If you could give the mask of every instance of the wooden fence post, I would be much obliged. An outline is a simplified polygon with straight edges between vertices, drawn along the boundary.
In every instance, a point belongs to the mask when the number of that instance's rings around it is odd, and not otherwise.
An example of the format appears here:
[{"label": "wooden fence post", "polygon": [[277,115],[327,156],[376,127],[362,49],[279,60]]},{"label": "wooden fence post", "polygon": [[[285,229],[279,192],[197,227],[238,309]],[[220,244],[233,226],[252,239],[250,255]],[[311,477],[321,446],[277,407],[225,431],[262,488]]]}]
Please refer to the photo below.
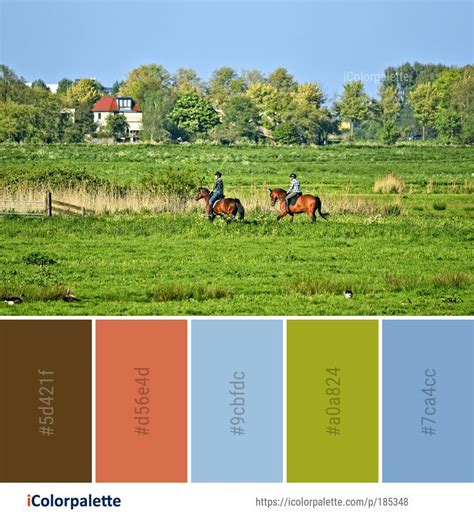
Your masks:
[{"label": "wooden fence post", "polygon": [[51,192],[48,191],[46,194],[45,203],[45,214],[47,217],[51,217],[52,215],[52,196]]}]

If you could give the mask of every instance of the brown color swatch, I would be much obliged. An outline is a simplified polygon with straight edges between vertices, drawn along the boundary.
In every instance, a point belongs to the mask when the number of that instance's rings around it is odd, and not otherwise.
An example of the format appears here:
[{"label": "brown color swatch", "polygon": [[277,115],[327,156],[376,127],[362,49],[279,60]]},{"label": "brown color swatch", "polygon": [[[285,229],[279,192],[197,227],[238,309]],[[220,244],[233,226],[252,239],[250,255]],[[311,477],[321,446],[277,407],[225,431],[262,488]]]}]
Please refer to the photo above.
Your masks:
[{"label": "brown color swatch", "polygon": [[91,482],[91,322],[76,320],[1,320],[0,328],[0,481],[9,482]]}]

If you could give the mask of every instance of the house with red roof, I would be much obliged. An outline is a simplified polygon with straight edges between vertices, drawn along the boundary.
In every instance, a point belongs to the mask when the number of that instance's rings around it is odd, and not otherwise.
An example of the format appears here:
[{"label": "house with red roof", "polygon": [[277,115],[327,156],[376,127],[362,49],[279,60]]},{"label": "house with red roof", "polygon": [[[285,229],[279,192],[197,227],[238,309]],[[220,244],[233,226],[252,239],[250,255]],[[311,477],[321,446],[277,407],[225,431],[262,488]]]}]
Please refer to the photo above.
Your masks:
[{"label": "house with red roof", "polygon": [[132,97],[110,96],[102,96],[92,108],[94,116],[94,120],[99,130],[105,126],[108,117],[120,113],[124,114],[129,126],[128,132],[130,141],[137,141],[142,128],[142,118],[143,114],[141,109],[134,101]]}]

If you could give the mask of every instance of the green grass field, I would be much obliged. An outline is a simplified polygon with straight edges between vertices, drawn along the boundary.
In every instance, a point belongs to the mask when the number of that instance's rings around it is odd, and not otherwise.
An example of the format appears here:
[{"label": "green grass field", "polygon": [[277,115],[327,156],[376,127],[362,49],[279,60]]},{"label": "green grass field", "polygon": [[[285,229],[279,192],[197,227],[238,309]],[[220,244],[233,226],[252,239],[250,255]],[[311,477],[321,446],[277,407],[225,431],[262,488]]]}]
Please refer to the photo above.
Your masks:
[{"label": "green grass field", "polygon": [[[214,170],[223,170],[227,194],[266,199],[267,186],[287,186],[289,172],[297,170],[305,191],[318,193],[323,200],[343,194],[354,200],[354,206],[333,209],[329,220],[310,224],[306,216],[297,217],[292,225],[285,219],[277,223],[271,209],[248,210],[244,223],[208,223],[198,205],[185,213],[119,213],[81,218],[63,217],[44,218],[0,217],[0,292],[3,297],[24,294],[24,303],[12,306],[0,303],[0,315],[396,315],[465,315],[474,313],[473,272],[474,211],[473,194],[474,153],[470,147],[375,147],[283,148],[187,146],[22,146],[0,146],[0,177],[4,190],[16,172],[51,170],[82,171],[118,184],[146,187],[146,179],[169,169],[188,169],[211,182]],[[371,190],[376,179],[392,171],[406,182],[402,194],[376,194]],[[81,301],[66,303],[61,297],[70,288]],[[368,213],[356,207],[361,203],[385,208]],[[354,297],[346,299],[341,292],[351,288]]]}]

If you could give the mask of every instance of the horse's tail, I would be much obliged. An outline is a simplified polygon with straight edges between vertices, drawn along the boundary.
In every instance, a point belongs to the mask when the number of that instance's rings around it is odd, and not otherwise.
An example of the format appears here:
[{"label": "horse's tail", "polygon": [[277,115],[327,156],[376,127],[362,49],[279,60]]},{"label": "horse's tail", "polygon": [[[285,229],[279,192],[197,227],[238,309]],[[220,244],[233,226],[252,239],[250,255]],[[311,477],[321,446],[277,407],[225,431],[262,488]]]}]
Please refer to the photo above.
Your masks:
[{"label": "horse's tail", "polygon": [[244,218],[245,214],[245,210],[239,199],[235,199],[235,201],[237,205],[237,214],[239,215],[239,219],[242,220]]},{"label": "horse's tail", "polygon": [[316,209],[322,218],[327,220],[327,216],[329,216],[329,214],[328,212],[324,213],[321,211],[322,205],[321,199],[317,196],[315,196],[316,202]]}]

